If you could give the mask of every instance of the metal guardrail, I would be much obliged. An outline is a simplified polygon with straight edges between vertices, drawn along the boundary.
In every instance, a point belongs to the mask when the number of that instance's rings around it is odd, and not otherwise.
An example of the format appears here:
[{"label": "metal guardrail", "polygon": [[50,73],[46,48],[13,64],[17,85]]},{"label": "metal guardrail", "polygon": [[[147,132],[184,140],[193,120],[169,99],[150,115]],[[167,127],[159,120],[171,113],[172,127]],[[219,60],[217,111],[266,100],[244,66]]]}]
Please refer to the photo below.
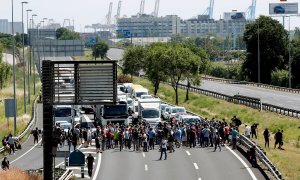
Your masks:
[{"label": "metal guardrail", "polygon": [[274,90],[286,92],[300,94],[300,89],[296,89],[283,87],[271,85],[259,83],[250,82],[246,81],[239,81],[235,80],[227,79],[212,77],[203,77],[201,78],[210,81],[214,81],[227,83],[234,84],[241,84],[246,85],[259,87],[268,89],[272,89]]},{"label": "metal guardrail", "polygon": [[[300,111],[283,107],[278,106],[266,103],[262,103],[259,98],[254,98],[250,97],[237,95],[231,96],[216,92],[207,90],[192,86],[190,86],[190,91],[202,94],[216,98],[224,100],[238,104],[246,105],[247,106],[257,109],[269,111],[288,116],[298,118],[300,117]],[[178,87],[184,89],[188,89],[187,85],[182,84],[178,84]]]},{"label": "metal guardrail", "polygon": [[[36,120],[36,114],[35,109],[37,108],[35,107],[39,96],[38,95],[33,103],[32,110],[32,117],[30,121],[27,125],[25,129],[23,131],[18,137],[14,137],[17,141],[18,139],[18,141],[22,139],[30,129],[35,122]],[[0,149],[0,153],[1,153],[5,150],[4,147],[1,147]]]},{"label": "metal guardrail", "polygon": [[71,178],[73,175],[73,171],[71,170],[66,170],[61,176],[61,177],[57,179],[59,180],[67,180],[71,179]]},{"label": "metal guardrail", "polygon": [[[274,164],[269,160],[265,154],[265,152],[253,142],[249,139],[243,135],[240,135],[239,138],[240,142],[249,150],[251,147],[256,146],[256,153],[258,158],[268,169],[271,173],[277,180],[281,180],[283,179],[281,174]],[[187,113],[193,115],[198,116],[202,119],[206,119],[204,117],[197,114],[193,112],[189,111],[187,111]],[[162,102],[171,106],[175,106],[175,105],[162,101]]]},{"label": "metal guardrail", "polygon": [[243,135],[240,135],[239,138],[240,142],[248,149],[249,149],[254,146],[258,147],[257,149],[256,147],[256,153],[258,158],[268,169],[277,180],[279,180],[283,179],[281,174],[277,168],[274,165],[267,157],[265,154],[265,152],[260,148],[253,142],[248,138]]}]

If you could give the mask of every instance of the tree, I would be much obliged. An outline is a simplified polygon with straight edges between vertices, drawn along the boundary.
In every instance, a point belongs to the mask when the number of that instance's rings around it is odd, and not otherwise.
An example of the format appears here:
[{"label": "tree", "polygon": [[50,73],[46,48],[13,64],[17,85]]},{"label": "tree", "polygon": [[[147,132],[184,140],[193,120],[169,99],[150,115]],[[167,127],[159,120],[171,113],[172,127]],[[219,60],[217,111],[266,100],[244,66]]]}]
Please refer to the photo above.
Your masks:
[{"label": "tree", "polygon": [[144,64],[145,54],[146,53],[145,49],[141,46],[137,46],[133,47],[130,47],[126,48],[124,53],[123,60],[124,61],[123,66],[123,73],[126,74],[130,74],[132,79],[134,74],[137,74],[140,70],[144,68]]},{"label": "tree", "polygon": [[147,78],[151,81],[154,86],[154,95],[156,95],[158,91],[159,87],[161,81],[165,81],[167,78],[166,69],[168,68],[168,64],[166,56],[164,54],[167,48],[167,44],[159,43],[153,43],[146,49],[145,62],[145,69],[147,76]]},{"label": "tree", "polygon": [[261,73],[260,75],[261,79],[261,83],[265,83],[267,84],[271,82],[271,72],[276,69],[282,69],[287,62],[283,61],[288,59],[287,56],[288,35],[286,30],[284,28],[278,21],[266,16],[260,16],[260,18],[256,20],[252,23],[246,25],[246,29],[244,35],[244,40],[246,44],[247,50],[247,56],[242,66],[243,71],[245,76],[246,76],[252,81],[257,82],[258,78],[258,28],[259,26],[260,49],[260,61]]},{"label": "tree", "polygon": [[295,30],[294,38],[296,39],[300,39],[300,28],[298,27],[296,27]]},{"label": "tree", "polygon": [[165,57],[167,63],[168,61],[168,68],[166,69],[166,73],[167,73],[169,77],[171,82],[171,86],[172,86],[175,92],[176,99],[175,100],[176,105],[178,105],[178,83],[182,80],[186,78],[187,72],[191,70],[191,66],[197,65],[198,63],[198,56],[195,55],[190,49],[186,48],[181,45],[176,44],[172,43],[174,44],[169,44],[167,50],[166,48]]},{"label": "tree", "polygon": [[102,60],[105,56],[106,56],[107,52],[109,49],[109,47],[105,41],[99,41],[94,45],[92,54],[96,61],[96,58],[101,57]]},{"label": "tree", "polygon": [[64,28],[58,28],[56,31],[56,38],[60,40],[80,40],[80,36],[79,33],[72,31],[69,30],[69,29],[62,27]]},{"label": "tree", "polygon": [[296,88],[300,88],[300,39],[294,39],[291,43],[292,47],[291,45],[292,62],[291,66],[292,80],[292,86]]},{"label": "tree", "polygon": [[193,85],[200,85],[201,75],[201,74],[206,73],[208,68],[210,64],[210,61],[208,56],[204,50],[204,49],[195,46],[195,45],[193,41],[188,40],[184,42],[184,47],[188,48],[193,54],[197,56],[197,60],[191,62],[189,69],[185,74],[187,82],[186,96],[185,101],[188,101],[189,99],[189,90],[192,82]]}]

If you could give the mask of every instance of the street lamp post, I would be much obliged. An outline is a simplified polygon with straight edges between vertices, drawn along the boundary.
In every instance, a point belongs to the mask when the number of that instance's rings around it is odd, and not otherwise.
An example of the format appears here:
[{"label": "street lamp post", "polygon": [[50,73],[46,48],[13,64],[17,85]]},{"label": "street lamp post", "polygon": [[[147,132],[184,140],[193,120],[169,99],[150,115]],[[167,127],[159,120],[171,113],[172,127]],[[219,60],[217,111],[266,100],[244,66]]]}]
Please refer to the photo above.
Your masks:
[{"label": "street lamp post", "polygon": [[14,100],[14,136],[16,136],[16,114],[17,108],[16,91],[16,75],[15,54],[15,46],[14,29],[14,20],[13,15],[14,17],[13,8],[13,4],[14,4],[13,0],[11,0],[12,6],[12,28],[11,26],[12,32],[12,38],[13,54],[13,88],[14,94],[13,92]]},{"label": "street lamp post", "polygon": [[[33,45],[33,52],[32,50],[33,55],[32,53],[33,57],[33,67],[34,81],[34,86],[33,91],[34,89],[34,95],[36,95],[36,77],[35,70],[36,66],[35,59],[35,48]],[[38,15],[34,14],[32,16],[32,28],[34,28],[34,21],[33,17],[35,17]],[[34,45],[36,45],[35,43],[37,42],[37,38],[34,42]],[[31,37],[32,41],[34,38],[35,37]],[[32,66],[31,67],[32,69]]]},{"label": "street lamp post", "polygon": [[[29,62],[27,64],[28,69],[27,70],[27,78],[28,86],[27,84],[28,88],[28,104],[30,104],[30,71],[31,67],[30,69],[31,63],[31,48],[29,45]],[[28,22],[28,13],[32,11],[31,9],[28,9],[26,10],[27,14],[27,42],[29,42],[29,38],[30,40],[28,29],[29,31]]]},{"label": "street lamp post", "polygon": [[23,12],[24,8],[24,4],[25,4],[29,3],[27,2],[23,1],[25,2],[21,2],[22,6],[22,41],[23,51],[22,55],[23,57],[24,77],[23,84],[24,82],[24,114],[26,114],[26,66],[25,55],[24,50],[25,52],[24,43],[24,14]]},{"label": "street lamp post", "polygon": [[257,24],[258,22],[258,32],[257,30],[258,36],[258,83],[260,83],[260,75],[261,77],[260,72],[260,33],[259,20],[258,20]]}]

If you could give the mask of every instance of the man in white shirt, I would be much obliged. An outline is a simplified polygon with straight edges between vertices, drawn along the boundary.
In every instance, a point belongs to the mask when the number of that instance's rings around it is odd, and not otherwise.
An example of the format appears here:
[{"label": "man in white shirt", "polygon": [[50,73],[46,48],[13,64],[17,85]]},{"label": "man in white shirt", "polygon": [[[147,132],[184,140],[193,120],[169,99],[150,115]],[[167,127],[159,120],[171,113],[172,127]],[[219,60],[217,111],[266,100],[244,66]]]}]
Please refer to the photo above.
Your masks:
[{"label": "man in white shirt", "polygon": [[247,125],[244,126],[246,127],[245,135],[248,139],[249,137],[250,139],[251,127]]},{"label": "man in white shirt", "polygon": [[167,158],[167,152],[166,154],[167,148],[167,140],[165,139],[163,139],[161,143],[161,155],[159,160],[163,159],[162,158],[163,152],[165,155],[165,161]]}]

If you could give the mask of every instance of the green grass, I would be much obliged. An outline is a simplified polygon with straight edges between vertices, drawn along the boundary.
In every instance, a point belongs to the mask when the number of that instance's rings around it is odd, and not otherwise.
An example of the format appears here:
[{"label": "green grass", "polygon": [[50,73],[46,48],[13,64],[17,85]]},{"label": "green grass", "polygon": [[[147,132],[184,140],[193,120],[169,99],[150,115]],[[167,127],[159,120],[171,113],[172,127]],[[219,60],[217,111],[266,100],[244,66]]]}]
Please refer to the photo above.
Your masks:
[{"label": "green grass", "polygon": [[[36,96],[39,95],[40,89],[41,89],[41,85],[38,74],[35,74],[36,80],[36,95],[33,94],[34,90],[33,86],[34,74],[30,77],[30,104],[28,104],[28,97],[27,97],[26,98],[26,108],[27,112],[28,113],[24,114],[24,85],[23,80],[24,74],[23,67],[16,67],[16,88],[17,110],[17,134],[20,134],[26,126],[28,122],[29,122],[31,118],[32,108],[33,101],[34,101]],[[0,129],[1,127],[0,136],[2,140],[2,137],[7,135],[10,133],[14,134],[14,126],[13,117],[9,118],[9,128],[8,125],[7,120],[5,116],[4,99],[10,98],[11,100],[13,97],[13,77],[11,77],[11,79],[8,83],[6,87],[1,90],[0,91],[0,97],[3,101],[3,103],[0,103]],[[27,81],[26,84],[26,96],[27,96],[27,89],[28,89],[27,85]],[[27,74],[26,77],[27,79]]]},{"label": "green grass", "polygon": [[[92,55],[92,50],[88,48],[85,48],[84,55],[85,56],[76,56],[74,57],[76,61],[84,60],[88,61],[89,60],[94,60],[94,57]],[[99,59],[101,58],[96,58]]]},{"label": "green grass", "polygon": [[[267,155],[271,160],[275,164],[286,179],[300,180],[300,162],[299,164],[300,156],[300,128],[299,130],[300,123],[299,119],[289,117],[266,111],[261,112],[259,111],[245,106],[233,104],[228,102],[199,94],[194,93],[190,93],[190,100],[185,103],[185,90],[179,90],[179,105],[184,107],[193,112],[210,119],[215,118],[219,120],[225,118],[227,122],[235,115],[242,120],[243,123],[250,125],[254,123],[259,123],[258,130],[258,140],[254,140],[262,147],[264,147],[263,131],[266,127],[273,133],[278,129],[284,129],[284,145],[285,151],[274,149],[274,135],[272,134],[270,138],[270,149],[265,149]],[[167,85],[161,84],[157,95],[163,100],[170,103],[175,103],[175,94],[173,88]],[[140,84],[149,89],[152,94],[154,89],[150,82],[144,79],[134,77],[134,83]],[[241,133],[245,133],[244,124],[241,128]]]}]

